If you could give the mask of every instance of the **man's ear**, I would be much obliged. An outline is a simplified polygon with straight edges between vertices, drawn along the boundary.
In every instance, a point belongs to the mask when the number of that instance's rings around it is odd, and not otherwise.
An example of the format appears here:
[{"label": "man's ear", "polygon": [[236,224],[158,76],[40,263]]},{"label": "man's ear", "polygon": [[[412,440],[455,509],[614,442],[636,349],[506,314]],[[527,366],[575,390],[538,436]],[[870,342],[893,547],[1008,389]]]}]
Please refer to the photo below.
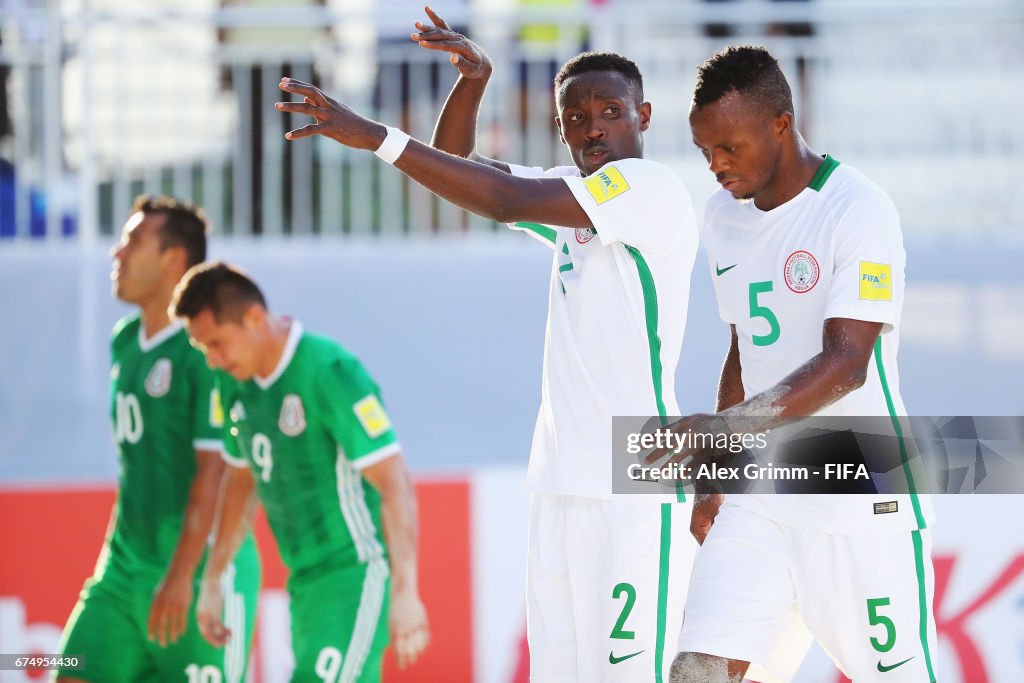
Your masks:
[{"label": "man's ear", "polygon": [[555,120],[555,124],[558,131],[559,140],[561,144],[567,144],[562,133],[562,128],[561,124],[560,117],[556,116],[554,120]]},{"label": "man's ear", "polygon": [[640,128],[641,132],[645,132],[650,127],[651,113],[652,110],[650,102],[643,102],[638,109],[638,113],[640,121]]},{"label": "man's ear", "polygon": [[267,313],[263,306],[257,303],[251,303],[243,313],[242,318],[242,325],[247,331],[252,332],[263,329],[266,325],[267,321]]},{"label": "man's ear", "polygon": [[786,134],[792,130],[793,120],[793,113],[787,111],[776,117],[773,125],[776,135],[780,137]]},{"label": "man's ear", "polygon": [[164,268],[170,273],[180,280],[188,270],[188,257],[186,249],[182,246],[170,246],[163,249],[161,253],[161,257]]}]

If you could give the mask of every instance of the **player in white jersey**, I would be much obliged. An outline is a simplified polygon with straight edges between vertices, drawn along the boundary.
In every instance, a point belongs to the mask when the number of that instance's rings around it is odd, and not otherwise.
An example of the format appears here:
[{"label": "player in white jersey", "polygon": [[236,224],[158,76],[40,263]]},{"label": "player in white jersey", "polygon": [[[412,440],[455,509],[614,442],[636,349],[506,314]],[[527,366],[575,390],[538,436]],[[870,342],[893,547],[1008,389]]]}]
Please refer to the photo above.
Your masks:
[{"label": "player in white jersey", "polygon": [[[764,48],[735,47],[719,52],[701,66],[690,115],[693,138],[722,187],[707,203],[703,233],[721,318],[731,326],[731,344],[721,375],[717,408],[721,416],[744,416],[760,430],[812,415],[888,417],[896,435],[905,412],[900,396],[896,363],[905,260],[898,214],[888,195],[864,176],[830,157],[813,154],[795,128],[791,91],[775,59]],[[935,624],[932,612],[931,509],[927,496],[910,495],[737,495],[711,496],[696,503],[691,528],[703,544],[694,566],[672,682],[739,681],[751,662],[762,663],[782,681],[791,677],[800,661],[808,629],[848,677],[858,681],[934,681]],[[707,425],[708,416],[690,416],[672,427],[679,430]]]},{"label": "player in white jersey", "polygon": [[316,124],[289,134],[290,140],[316,132],[353,147],[373,149],[414,180],[461,207],[529,232],[553,250],[540,408],[527,478],[532,492],[528,570],[528,631],[533,681],[662,681],[668,676],[674,638],[682,621],[683,596],[696,544],[684,532],[689,506],[642,495],[628,501],[612,500],[612,416],[617,415],[675,415],[674,376],[685,324],[690,274],[697,246],[696,222],[686,189],[668,167],[642,159],[643,135],[650,123],[650,104],[643,102],[642,77],[634,63],[616,54],[584,54],[564,64],[555,82],[559,131],[575,165],[546,171],[508,165],[474,155],[476,116],[490,67],[479,48],[432,16],[436,26],[418,25],[421,42],[452,51],[462,75],[450,96],[435,135],[435,145],[459,156],[411,140],[399,131],[368,121],[307,85],[285,80],[280,87],[307,100],[278,106],[281,110],[314,115]]}]

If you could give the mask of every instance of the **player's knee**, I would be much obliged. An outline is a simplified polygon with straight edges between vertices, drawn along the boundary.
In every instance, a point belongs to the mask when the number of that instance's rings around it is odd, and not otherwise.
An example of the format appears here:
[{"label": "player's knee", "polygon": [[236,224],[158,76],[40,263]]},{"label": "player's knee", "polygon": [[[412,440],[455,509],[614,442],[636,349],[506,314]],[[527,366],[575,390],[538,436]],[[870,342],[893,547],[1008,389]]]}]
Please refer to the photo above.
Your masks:
[{"label": "player's knee", "polygon": [[699,653],[686,652],[677,654],[671,666],[669,679],[670,683],[740,683],[742,676],[738,678],[731,678],[729,674],[729,661],[725,658]]}]

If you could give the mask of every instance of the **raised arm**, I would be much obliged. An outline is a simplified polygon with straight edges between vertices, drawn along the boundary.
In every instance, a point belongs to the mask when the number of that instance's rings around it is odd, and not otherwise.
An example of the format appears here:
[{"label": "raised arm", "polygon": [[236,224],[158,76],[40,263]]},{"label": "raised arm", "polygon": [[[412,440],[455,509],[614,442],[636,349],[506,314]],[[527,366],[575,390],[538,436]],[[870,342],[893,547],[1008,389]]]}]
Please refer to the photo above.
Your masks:
[{"label": "raised arm", "polygon": [[[504,223],[523,221],[570,227],[595,227],[564,181],[557,178],[520,178],[488,166],[440,151],[410,139],[394,162],[395,167],[420,184],[451,203],[490,219]],[[388,129],[382,124],[369,120],[328,96],[315,86],[284,77],[279,85],[281,90],[304,98],[302,102],[279,102],[276,106],[279,111],[313,116],[316,122],[286,133],[286,139],[294,140],[321,134],[349,147],[368,150],[378,150],[388,135]]]},{"label": "raised arm", "polygon": [[481,156],[476,150],[477,123],[481,104],[492,70],[492,63],[482,48],[463,35],[450,29],[447,23],[427,6],[425,10],[433,25],[416,22],[417,32],[410,37],[425,49],[444,51],[451,54],[450,61],[458,70],[460,75],[446,101],[436,124],[431,144],[434,148],[509,172],[508,164]]}]

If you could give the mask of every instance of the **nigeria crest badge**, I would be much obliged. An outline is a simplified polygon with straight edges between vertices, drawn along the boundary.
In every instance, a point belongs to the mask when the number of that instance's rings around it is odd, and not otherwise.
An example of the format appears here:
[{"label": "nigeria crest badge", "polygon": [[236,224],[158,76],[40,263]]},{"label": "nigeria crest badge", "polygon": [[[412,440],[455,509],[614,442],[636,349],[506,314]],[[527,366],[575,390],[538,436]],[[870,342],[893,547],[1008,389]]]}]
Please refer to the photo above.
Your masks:
[{"label": "nigeria crest badge", "polygon": [[800,294],[810,291],[818,282],[820,273],[819,264],[813,255],[809,251],[799,250],[794,252],[787,258],[784,269],[785,282],[791,291]]}]

